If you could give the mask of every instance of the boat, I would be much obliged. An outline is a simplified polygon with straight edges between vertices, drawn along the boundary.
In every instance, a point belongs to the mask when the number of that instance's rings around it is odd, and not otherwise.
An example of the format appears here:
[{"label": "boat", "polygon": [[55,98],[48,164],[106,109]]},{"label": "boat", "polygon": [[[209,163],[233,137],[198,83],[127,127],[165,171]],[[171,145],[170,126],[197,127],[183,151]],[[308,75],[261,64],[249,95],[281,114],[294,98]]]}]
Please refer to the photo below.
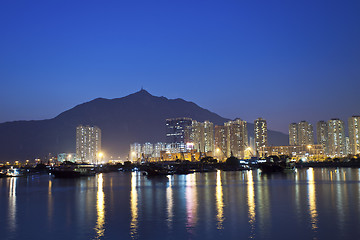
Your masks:
[{"label": "boat", "polygon": [[163,167],[159,165],[151,164],[147,164],[149,165],[144,166],[143,170],[144,170],[146,176],[150,177],[161,176],[165,176],[173,174],[174,173],[167,168]]},{"label": "boat", "polygon": [[2,178],[7,177],[6,173],[2,171],[0,171],[0,178]]},{"label": "boat", "polygon": [[286,167],[286,165],[280,162],[261,162],[263,163],[258,163],[258,167],[259,167],[262,173],[268,173],[279,172],[283,172]]},{"label": "boat", "polygon": [[231,154],[232,155],[228,158],[227,158],[226,162],[219,167],[221,170],[226,171],[241,171],[250,170],[250,169],[249,165],[245,164],[245,161],[237,158]]},{"label": "boat", "polygon": [[26,175],[27,173],[27,171],[23,169],[15,168],[12,166],[8,169],[6,169],[6,171],[2,173],[2,174],[6,175],[3,177],[21,177]]},{"label": "boat", "polygon": [[91,176],[95,176],[96,172],[95,166],[91,164],[64,164],[66,165],[61,165],[51,170],[51,174],[56,178],[73,178]]},{"label": "boat", "polygon": [[286,165],[283,171],[285,173],[291,173],[296,172],[295,163],[288,162],[290,163],[286,163]]},{"label": "boat", "polygon": [[180,175],[184,175],[192,173],[194,173],[194,170],[190,169],[190,166],[187,164],[176,164],[178,165],[173,165],[173,168],[172,169],[174,174]]}]

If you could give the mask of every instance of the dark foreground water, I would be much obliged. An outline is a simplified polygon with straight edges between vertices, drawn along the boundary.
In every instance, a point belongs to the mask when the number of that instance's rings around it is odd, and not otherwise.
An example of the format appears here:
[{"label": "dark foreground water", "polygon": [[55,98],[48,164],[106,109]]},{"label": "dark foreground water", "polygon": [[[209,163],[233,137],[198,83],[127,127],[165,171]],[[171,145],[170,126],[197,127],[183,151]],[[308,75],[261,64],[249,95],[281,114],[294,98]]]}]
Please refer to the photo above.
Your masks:
[{"label": "dark foreground water", "polygon": [[310,168],[287,174],[261,175],[260,171],[200,173],[172,176],[160,179],[149,179],[139,173],[118,173],[100,174],[94,177],[78,179],[54,179],[48,175],[14,178],[0,179],[0,239],[176,239],[245,239],[249,238],[260,239],[360,239],[360,169],[314,169]]}]

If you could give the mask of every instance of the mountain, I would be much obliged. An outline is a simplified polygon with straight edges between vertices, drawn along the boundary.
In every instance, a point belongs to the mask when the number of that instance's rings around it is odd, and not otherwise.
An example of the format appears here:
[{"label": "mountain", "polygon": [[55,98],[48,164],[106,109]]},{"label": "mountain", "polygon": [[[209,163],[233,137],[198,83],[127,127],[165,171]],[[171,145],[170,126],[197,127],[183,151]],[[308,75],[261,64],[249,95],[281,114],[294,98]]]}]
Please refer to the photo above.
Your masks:
[{"label": "mountain", "polygon": [[[27,159],[43,158],[50,153],[55,154],[66,152],[75,152],[76,127],[81,124],[86,125],[97,125],[102,131],[102,147],[107,156],[111,155],[115,157],[121,156],[123,159],[128,153],[130,143],[139,142],[139,143],[165,141],[165,121],[167,118],[188,117],[198,121],[203,121],[208,120],[217,125],[222,124],[229,120],[200,107],[194,103],[186,101],[182,99],[168,99],[164,97],[157,97],[152,95],[145,90],[140,91],[122,98],[110,99],[98,98],[91,101],[78,105],[73,108],[62,113],[53,119],[34,121],[20,121],[8,122],[0,124],[0,161],[9,161],[18,160],[23,161]],[[269,130],[268,134],[269,138],[269,143],[275,145],[287,144],[288,138],[286,134]],[[249,132],[249,136],[253,136],[253,124],[249,123],[248,126]]]}]

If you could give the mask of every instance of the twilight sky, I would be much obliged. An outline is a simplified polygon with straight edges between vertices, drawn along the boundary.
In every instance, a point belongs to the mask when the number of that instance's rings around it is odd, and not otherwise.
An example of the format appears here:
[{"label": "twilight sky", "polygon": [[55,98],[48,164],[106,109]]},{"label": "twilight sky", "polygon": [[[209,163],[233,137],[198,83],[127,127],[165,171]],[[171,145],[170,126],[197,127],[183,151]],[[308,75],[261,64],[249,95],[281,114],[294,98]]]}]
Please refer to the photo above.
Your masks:
[{"label": "twilight sky", "polygon": [[238,117],[251,122],[259,116],[267,119],[269,128],[287,133],[289,123],[306,120],[314,124],[318,121],[338,117],[345,121],[352,115],[360,115],[360,1],[305,0],[301,1],[255,1],[242,0],[228,1],[188,1],[184,0],[148,1],[131,0],[125,1],[77,1],[73,0],[19,1],[3,0],[0,5],[0,122],[51,118],[76,105],[98,97],[111,98],[122,97],[139,90],[142,86],[153,95],[171,98],[183,98],[228,118]]}]

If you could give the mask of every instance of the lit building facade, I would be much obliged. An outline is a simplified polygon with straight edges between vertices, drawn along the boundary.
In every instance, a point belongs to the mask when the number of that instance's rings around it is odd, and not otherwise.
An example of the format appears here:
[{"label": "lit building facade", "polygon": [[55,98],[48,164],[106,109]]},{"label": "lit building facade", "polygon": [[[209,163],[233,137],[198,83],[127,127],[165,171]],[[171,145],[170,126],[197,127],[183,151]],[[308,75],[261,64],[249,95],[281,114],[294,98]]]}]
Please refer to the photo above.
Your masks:
[{"label": "lit building facade", "polygon": [[264,150],[264,155],[268,156],[275,155],[279,156],[282,155],[286,155],[291,157],[300,159],[301,158],[308,157],[325,158],[325,152],[323,146],[320,144],[315,144],[311,145],[302,145],[280,146],[273,146],[265,147]]},{"label": "lit building facade", "polygon": [[190,118],[175,118],[171,119],[167,119],[166,122],[166,142],[169,143],[178,143],[183,145],[184,147],[186,144],[186,140],[187,142],[186,135],[187,129],[192,126],[192,119]]},{"label": "lit building facade", "polygon": [[350,142],[350,138],[349,137],[345,137],[345,155],[352,154]]},{"label": "lit building facade", "polygon": [[248,146],[248,145],[247,122],[240,119],[235,119],[237,120],[227,122],[224,124],[227,129],[227,153],[231,153],[236,157],[241,159],[245,157],[245,150]]},{"label": "lit building facade", "polygon": [[346,153],[346,149],[345,128],[344,123],[342,120],[336,119],[332,119],[328,121],[328,154],[332,157],[341,157],[345,155]]},{"label": "lit building facade", "polygon": [[60,153],[59,155],[58,153],[57,160],[57,161],[63,163],[61,162],[67,161],[74,162],[75,164],[76,160],[76,154],[74,153]]},{"label": "lit building facade", "polygon": [[230,156],[229,155],[227,152],[227,126],[217,125],[215,127],[215,141],[214,145],[215,149],[215,156],[219,159],[224,159]]},{"label": "lit building facade", "polygon": [[214,130],[213,123],[212,123],[208,121],[203,122],[199,122],[193,119],[192,124],[192,125],[188,127],[185,131],[185,139],[186,143],[189,143],[193,144],[193,149],[194,149],[200,152],[204,152],[210,155],[212,155],[214,147]]},{"label": "lit building facade", "polygon": [[267,134],[267,124],[266,120],[262,119],[263,118],[259,118],[254,121],[254,131],[255,145],[256,155],[258,155],[262,149],[268,145]]},{"label": "lit building facade", "polygon": [[87,126],[79,125],[76,129],[76,152],[77,160],[83,162],[88,162],[94,164],[98,163],[99,159],[98,158],[98,154],[101,150],[101,129],[95,126]]},{"label": "lit building facade", "polygon": [[353,116],[348,119],[349,137],[350,153],[356,155],[356,154],[360,154],[360,116]]},{"label": "lit building facade", "polygon": [[[135,143],[131,144],[130,147],[129,160],[137,162],[145,160],[146,161],[162,161],[172,159],[168,157],[171,156],[182,156],[187,153],[192,152],[196,152],[196,150],[192,150],[184,147],[183,143],[168,143],[158,142],[154,144],[149,142],[143,143],[145,144]],[[167,156],[165,159],[164,156]]]},{"label": "lit building facade", "polygon": [[142,155],[142,147],[140,143],[134,143],[130,145],[130,149],[129,160],[133,161],[137,161],[137,160],[141,159]]},{"label": "lit building facade", "polygon": [[211,156],[213,152],[214,154],[214,127],[213,123],[209,121],[206,121],[203,123],[204,127],[204,148],[205,152],[210,154]]},{"label": "lit building facade", "polygon": [[291,123],[289,126],[289,145],[298,145],[298,132],[297,123]]},{"label": "lit building facade", "polygon": [[302,122],[298,123],[298,131],[297,129],[298,134],[297,137],[298,137],[297,141],[298,145],[312,145],[314,144],[313,125],[305,121],[300,121]]},{"label": "lit building facade", "polygon": [[310,145],[314,144],[313,126],[307,122],[306,121],[302,121],[299,123],[291,123],[289,126],[289,145]]},{"label": "lit building facade", "polygon": [[154,150],[153,144],[149,142],[147,142],[143,144],[142,147],[142,154],[144,158],[147,158],[152,157]]},{"label": "lit building facade", "polygon": [[324,121],[320,121],[318,122],[317,123],[316,129],[317,139],[317,143],[322,145],[326,153],[328,152],[327,148],[328,132],[328,126],[326,122]]},{"label": "lit building facade", "polygon": [[161,152],[163,151],[166,151],[166,144],[161,142],[157,142],[159,143],[155,143],[154,146],[154,150],[153,157],[158,158],[162,157],[161,156]]},{"label": "lit building facade", "polygon": [[193,119],[191,127],[188,127],[189,133],[190,131],[190,136],[188,140],[189,142],[193,143],[194,149],[197,149],[195,150],[203,152],[205,151],[205,147],[204,128],[204,124]]}]

